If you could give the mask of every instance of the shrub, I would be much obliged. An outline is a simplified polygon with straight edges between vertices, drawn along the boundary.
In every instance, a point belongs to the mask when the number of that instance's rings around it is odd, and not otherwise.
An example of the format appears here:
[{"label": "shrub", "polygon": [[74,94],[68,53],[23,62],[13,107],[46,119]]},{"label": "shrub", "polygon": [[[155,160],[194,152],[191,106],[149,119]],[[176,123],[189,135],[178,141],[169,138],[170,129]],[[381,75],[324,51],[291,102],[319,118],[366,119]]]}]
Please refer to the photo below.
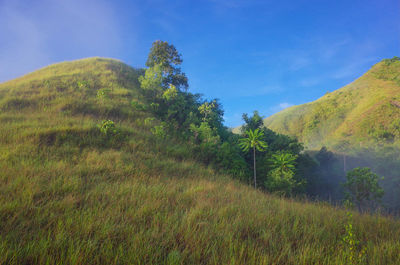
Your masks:
[{"label": "shrub", "polygon": [[110,89],[102,88],[104,89],[99,89],[97,92],[97,98],[102,99],[108,98],[109,96],[109,94],[111,90]]},{"label": "shrub", "polygon": [[294,172],[290,170],[284,171],[283,171],[278,168],[271,170],[268,174],[267,181],[266,179],[265,186],[268,191],[276,193],[280,195],[284,195],[286,196],[292,194],[293,189],[298,185],[295,180],[294,177]]},{"label": "shrub", "polygon": [[146,110],[146,106],[143,104],[135,100],[132,100],[131,103],[132,108],[135,110],[140,111],[144,111]]},{"label": "shrub", "polygon": [[154,121],[156,119],[153,117],[149,117],[144,120],[144,124],[147,126],[151,125]]},{"label": "shrub", "polygon": [[345,227],[345,233],[342,238],[342,246],[341,244],[342,258],[345,260],[346,264],[365,264],[365,260],[366,256],[365,257],[366,247],[361,248],[360,242],[357,237],[353,228],[353,215],[350,208],[353,208],[353,204],[349,201],[345,201],[345,204],[348,209],[346,213],[347,217]]},{"label": "shrub", "polygon": [[118,132],[113,121],[109,120],[103,120],[101,124],[98,125],[99,128],[102,133],[109,137],[117,134]]},{"label": "shrub", "polygon": [[160,139],[164,139],[166,137],[166,133],[163,125],[159,125],[158,126],[154,126],[152,129],[151,127],[151,131],[153,135]]}]

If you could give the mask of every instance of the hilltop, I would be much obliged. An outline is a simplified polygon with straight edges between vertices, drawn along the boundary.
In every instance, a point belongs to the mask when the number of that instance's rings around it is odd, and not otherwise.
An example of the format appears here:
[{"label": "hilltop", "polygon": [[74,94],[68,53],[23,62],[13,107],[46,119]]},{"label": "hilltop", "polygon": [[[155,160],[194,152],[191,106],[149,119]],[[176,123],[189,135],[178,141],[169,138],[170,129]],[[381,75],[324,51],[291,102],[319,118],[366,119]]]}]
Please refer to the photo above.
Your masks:
[{"label": "hilltop", "polygon": [[400,147],[400,61],[397,56],[392,59],[386,59],[378,63],[362,76],[348,85],[325,95],[316,101],[288,108],[265,119],[263,124],[272,130],[297,137],[301,141],[310,149],[318,149],[324,146],[336,151],[351,152],[352,149],[374,147],[387,144]]},{"label": "hilltop", "polygon": [[[183,141],[176,137],[162,138],[151,132],[161,123],[148,112],[140,108],[143,98],[138,79],[145,72],[113,59],[90,58],[53,65],[0,85],[0,195],[0,264],[343,264],[348,258],[348,250],[342,239],[346,234],[345,225],[353,224],[355,234],[365,251],[368,264],[400,264],[399,249],[400,223],[390,218],[354,213],[354,220],[349,220],[344,210],[326,204],[280,198],[262,192],[231,178],[229,171],[217,170],[203,160],[195,144]],[[104,119],[114,123],[112,134],[103,134]]]}]

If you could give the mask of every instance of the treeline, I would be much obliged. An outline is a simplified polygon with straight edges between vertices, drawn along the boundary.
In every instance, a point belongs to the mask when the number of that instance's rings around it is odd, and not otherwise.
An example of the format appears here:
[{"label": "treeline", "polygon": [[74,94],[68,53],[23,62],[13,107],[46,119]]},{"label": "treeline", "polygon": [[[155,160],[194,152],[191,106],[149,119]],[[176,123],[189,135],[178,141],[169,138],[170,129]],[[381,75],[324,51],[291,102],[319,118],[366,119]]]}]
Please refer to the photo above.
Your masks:
[{"label": "treeline", "polygon": [[339,182],[345,182],[345,172],[333,153],[323,147],[319,152],[311,153],[304,152],[304,146],[295,138],[274,132],[263,125],[263,119],[256,110],[252,115],[243,114],[243,124],[240,134],[235,134],[223,125],[223,116],[224,112],[218,99],[206,100],[199,94],[193,94],[188,91],[188,79],[181,69],[182,58],[174,46],[162,41],[155,41],[151,49],[146,64],[147,68],[144,73],[139,79],[142,97],[132,101],[132,108],[152,114],[146,121],[152,125],[151,132],[160,142],[173,138],[190,145],[195,158],[204,163],[229,174],[233,177],[260,189],[286,196],[303,195],[331,200],[339,200],[343,198],[342,187]]}]

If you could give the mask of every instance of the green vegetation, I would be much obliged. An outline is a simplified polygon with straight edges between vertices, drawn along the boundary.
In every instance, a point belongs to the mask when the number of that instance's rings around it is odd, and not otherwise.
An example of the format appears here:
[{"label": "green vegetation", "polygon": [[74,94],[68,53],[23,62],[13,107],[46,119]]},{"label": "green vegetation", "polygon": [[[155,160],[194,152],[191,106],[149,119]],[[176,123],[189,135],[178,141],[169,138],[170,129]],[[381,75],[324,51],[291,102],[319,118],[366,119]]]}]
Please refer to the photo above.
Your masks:
[{"label": "green vegetation", "polygon": [[[181,60],[170,45],[158,43],[173,55],[169,65],[157,61],[144,71],[132,68],[116,60],[93,58],[53,65],[0,85],[0,195],[0,264],[345,264],[346,258],[340,245],[348,222],[345,211],[326,204],[275,197],[244,184],[252,174],[249,165],[251,155],[243,153],[238,146],[240,136],[229,133],[222,125],[222,108],[217,100],[205,101],[199,96],[187,92],[184,83],[164,81],[184,76],[177,67]],[[354,213],[352,229],[365,248],[365,259],[370,264],[400,264],[399,250],[400,223],[394,219],[381,216]],[[310,171],[313,160],[301,152],[303,146],[294,139],[261,127],[268,149],[257,155],[258,184],[264,190],[268,172],[276,168],[293,171],[296,182],[305,178],[308,185],[315,185]],[[283,150],[291,155],[283,160],[289,162],[280,167],[267,161]],[[292,194],[301,193],[311,187],[295,187]],[[255,121],[260,118],[256,114],[248,120]],[[257,123],[251,122],[245,126],[250,127]]]},{"label": "green vegetation", "polygon": [[162,75],[161,85],[165,89],[171,86],[176,87],[180,90],[186,91],[188,88],[188,80],[185,74],[180,70],[179,66],[183,61],[181,56],[173,45],[171,45],[164,41],[157,40],[153,44],[150,50],[146,64],[147,67],[150,67],[146,70],[161,69]]},{"label": "green vegetation", "polygon": [[[347,171],[357,167],[368,167],[381,176],[386,178],[379,182],[386,192],[383,201],[384,207],[392,212],[398,213],[400,208],[399,198],[400,194],[400,108],[400,61],[398,57],[390,59],[385,59],[375,65],[365,74],[350,84],[340,89],[330,93],[313,102],[289,108],[264,120],[265,126],[277,132],[295,137],[304,144],[310,155],[317,161],[319,165],[315,172],[318,184],[308,189],[315,195],[326,199],[341,200],[341,188],[339,183],[343,181]],[[329,149],[332,153],[330,155],[325,152]],[[325,194],[329,194],[327,199]]]},{"label": "green vegetation", "polygon": [[366,248],[361,246],[361,242],[358,240],[353,227],[354,220],[353,219],[353,214],[351,210],[353,206],[352,202],[346,201],[345,203],[349,209],[346,213],[347,215],[347,222],[345,225],[345,233],[342,239],[342,256],[344,260],[344,264],[366,264],[367,262],[365,254],[366,254]]},{"label": "green vegetation", "polygon": [[[282,134],[278,134],[264,127],[262,123],[262,118],[256,110],[252,116],[245,114],[242,116],[245,123],[241,128],[242,132],[242,137],[239,141],[239,145],[245,153],[252,149],[253,153],[252,159],[254,174],[255,187],[257,186],[264,190],[287,196],[292,196],[302,194],[314,195],[306,189],[310,189],[316,182],[315,170],[317,166],[316,160],[303,153],[303,145],[295,139]],[[245,159],[250,165],[250,156],[246,155]],[[255,177],[258,171],[258,178]]]},{"label": "green vegetation", "polygon": [[360,210],[363,209],[365,210],[368,204],[377,204],[378,200],[382,198],[384,194],[384,190],[379,186],[378,182],[380,179],[376,174],[372,173],[369,168],[356,168],[346,173],[346,182],[343,183],[343,185],[346,190],[346,199],[352,203],[356,204]]},{"label": "green vegetation", "polygon": [[270,171],[267,180],[265,184],[267,188],[267,190],[284,195],[290,195],[293,191],[296,186],[301,185],[301,183],[296,183],[294,176],[294,171],[296,170],[295,166],[295,162],[297,158],[297,155],[293,155],[290,153],[276,153],[278,154],[273,154],[270,160],[273,166],[273,170]]},{"label": "green vegetation", "polygon": [[261,140],[264,135],[264,131],[260,131],[258,128],[253,131],[251,130],[246,131],[246,133],[247,137],[239,140],[239,146],[244,150],[242,151],[248,152],[251,148],[253,152],[253,160],[254,180],[254,187],[257,188],[256,169],[256,150],[260,151],[264,151],[267,147],[267,143],[262,140]]},{"label": "green vegetation", "polygon": [[113,121],[109,120],[105,120],[100,124],[98,126],[99,128],[102,133],[109,137],[113,137],[112,136],[117,134],[117,130]]},{"label": "green vegetation", "polygon": [[328,94],[313,102],[289,108],[264,120],[265,126],[277,132],[295,136],[310,149],[318,149],[324,146],[336,151],[350,152],[355,149],[366,148],[376,149],[385,144],[400,146],[398,123],[400,119],[400,97],[399,93],[400,85],[400,61],[397,56],[392,59],[386,59],[375,65],[364,75],[345,87]]}]

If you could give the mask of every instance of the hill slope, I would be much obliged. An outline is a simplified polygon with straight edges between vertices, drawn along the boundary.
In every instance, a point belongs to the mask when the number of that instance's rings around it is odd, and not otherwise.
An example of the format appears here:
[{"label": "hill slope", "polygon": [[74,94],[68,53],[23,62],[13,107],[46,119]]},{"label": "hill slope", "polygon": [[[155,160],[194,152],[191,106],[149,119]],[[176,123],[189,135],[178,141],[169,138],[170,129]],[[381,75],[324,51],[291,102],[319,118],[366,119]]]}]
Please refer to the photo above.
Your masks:
[{"label": "hill slope", "polygon": [[305,143],[308,148],[312,149],[319,148],[324,145],[338,151],[346,151],[356,147],[374,146],[380,144],[388,143],[396,145],[400,145],[400,60],[396,57],[392,59],[386,59],[376,64],[365,74],[347,86],[330,93],[313,102],[288,108],[264,120],[264,124],[269,128],[280,133],[296,136],[301,141]]},{"label": "hill slope", "polygon": [[[0,264],[344,264],[349,251],[342,243],[346,224],[353,222],[355,233],[367,253],[365,257],[369,264],[399,264],[400,236],[400,222],[387,218],[355,214],[353,221],[349,221],[342,210],[322,204],[299,202],[277,198],[252,189],[196,161],[192,146],[172,138],[161,141],[150,134],[149,114],[131,108],[130,101],[141,99],[137,79],[142,72],[115,60],[93,58],[54,65],[0,85],[0,230]],[[111,137],[102,134],[97,126],[104,118],[115,121],[118,134]]]}]

